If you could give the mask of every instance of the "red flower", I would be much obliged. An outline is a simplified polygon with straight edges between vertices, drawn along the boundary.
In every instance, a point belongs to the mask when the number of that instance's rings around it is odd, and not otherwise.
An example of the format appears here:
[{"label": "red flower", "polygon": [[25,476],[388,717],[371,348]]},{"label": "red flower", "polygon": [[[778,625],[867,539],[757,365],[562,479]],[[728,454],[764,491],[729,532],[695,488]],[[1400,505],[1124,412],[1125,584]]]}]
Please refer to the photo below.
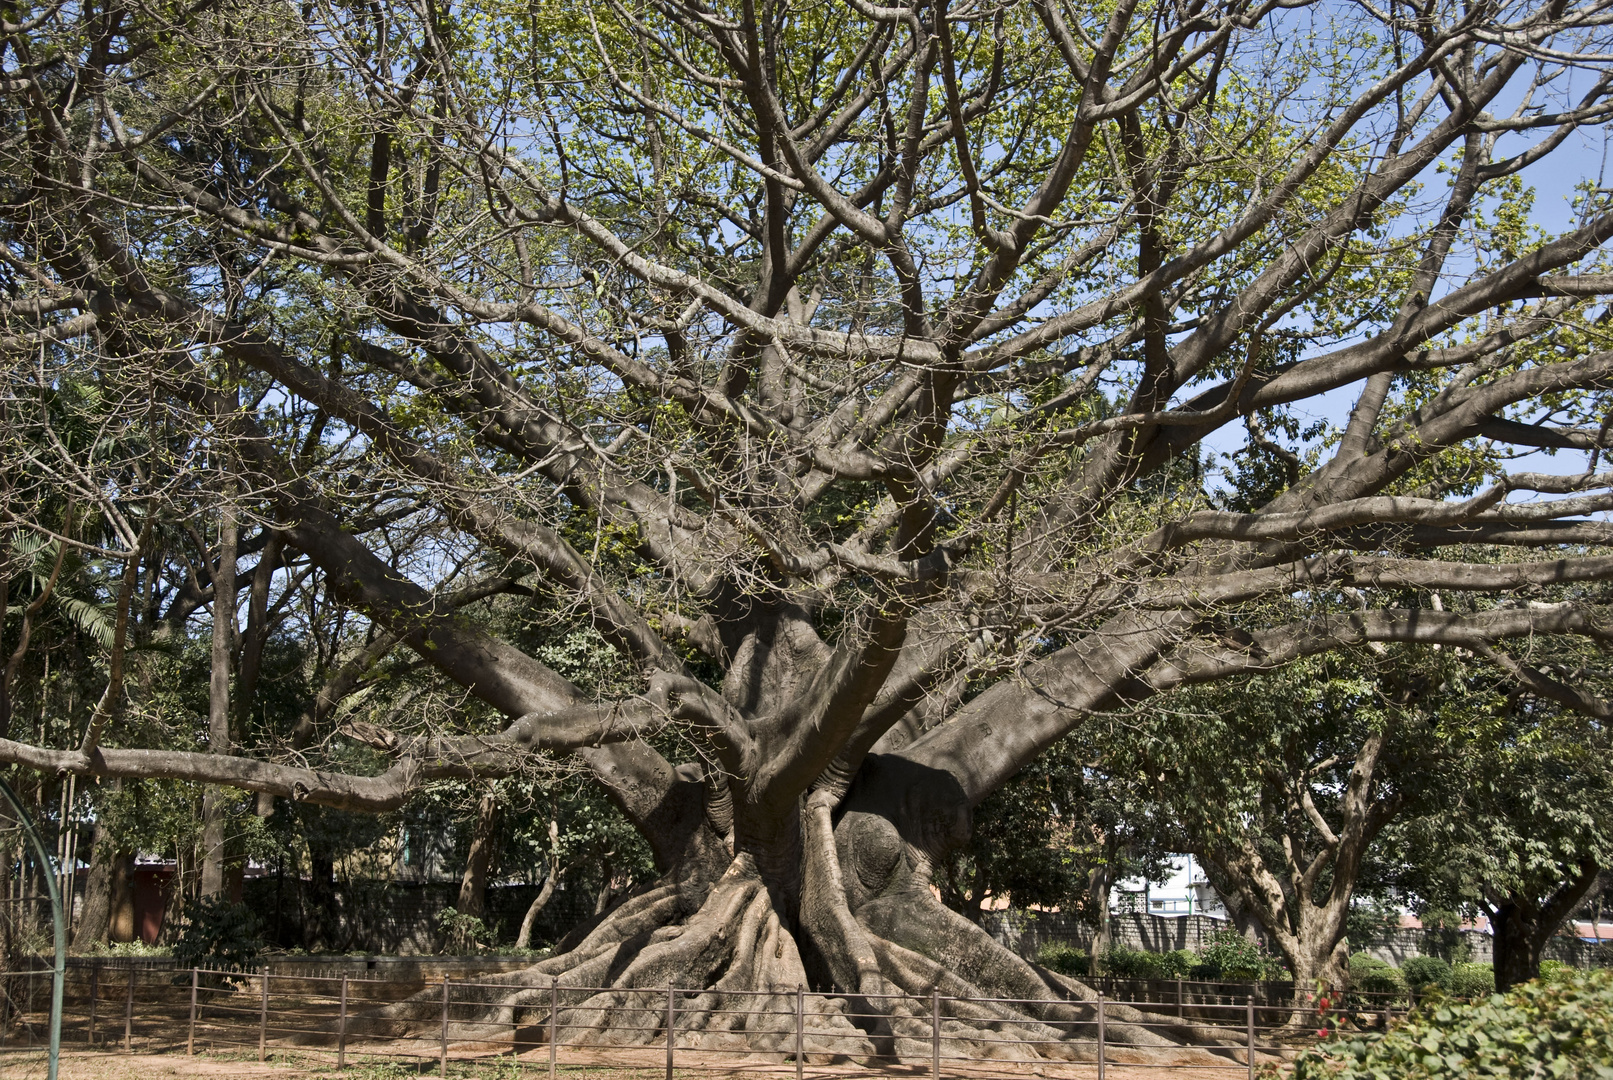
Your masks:
[{"label": "red flower", "polygon": [[1318,1038],[1324,1038],[1328,1037],[1330,1033],[1329,1029],[1325,1028],[1318,1029],[1317,1034]]}]

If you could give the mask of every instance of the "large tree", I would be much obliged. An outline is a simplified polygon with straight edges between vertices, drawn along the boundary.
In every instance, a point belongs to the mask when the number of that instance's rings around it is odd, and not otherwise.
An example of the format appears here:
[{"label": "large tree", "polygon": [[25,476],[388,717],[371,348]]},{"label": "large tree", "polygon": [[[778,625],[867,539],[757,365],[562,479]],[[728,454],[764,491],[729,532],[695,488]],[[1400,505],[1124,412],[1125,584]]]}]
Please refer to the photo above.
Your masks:
[{"label": "large tree", "polygon": [[[1,24],[8,450],[97,510],[117,537],[94,554],[152,576],[147,527],[234,507],[239,590],[299,588],[366,631],[290,735],[202,751],[123,742],[112,702],[72,745],[0,741],[0,761],[96,777],[178,777],[348,809],[391,809],[431,778],[502,775],[572,754],[646,837],[663,877],[610,910],[573,948],[509,980],[665,986],[789,991],[805,980],[856,995],[904,991],[1046,999],[1048,980],[935,899],[931,869],[967,835],[970,809],[1095,711],[1360,642],[1445,643],[1506,659],[1506,641],[1547,634],[1603,638],[1609,474],[1597,471],[1613,364],[1602,327],[1613,208],[1587,183],[1560,227],[1530,216],[1525,171],[1574,174],[1612,112],[1605,5],[1597,1],[1327,5],[1288,0],[762,5],[659,0],[584,5],[115,0],[103,5],[14,4]],[[643,681],[633,695],[589,695],[471,604],[528,597],[534,617],[586,622]],[[322,765],[341,703],[392,650],[411,650],[439,681],[395,722],[344,728],[377,752]],[[98,388],[120,437],[72,455],[51,440],[52,388],[70,379]],[[823,1016],[842,1049],[876,1050],[929,1032],[890,998],[854,998],[878,1023]],[[1576,600],[1438,611],[1429,592],[1501,591],[1582,582]],[[1230,489],[1204,491],[1200,443],[1242,447]],[[1543,674],[1530,691],[1594,711],[1606,704]],[[712,1040],[748,1021],[741,1010],[684,1014]],[[10,524],[29,529],[31,490],[8,490]],[[1509,464],[1539,449],[1567,452],[1558,471]],[[195,566],[171,590],[219,603]],[[1463,543],[1517,551],[1512,561],[1464,559]],[[1116,1014],[1111,1037],[1158,1041]]]}]

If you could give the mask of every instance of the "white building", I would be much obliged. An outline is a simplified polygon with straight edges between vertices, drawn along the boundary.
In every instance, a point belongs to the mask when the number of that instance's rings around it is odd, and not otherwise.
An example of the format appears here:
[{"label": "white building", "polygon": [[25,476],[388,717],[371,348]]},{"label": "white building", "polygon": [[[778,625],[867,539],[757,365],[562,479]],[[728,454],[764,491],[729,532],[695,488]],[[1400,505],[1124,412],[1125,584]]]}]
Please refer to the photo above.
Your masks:
[{"label": "white building", "polygon": [[1141,912],[1170,917],[1201,915],[1222,919],[1228,918],[1228,913],[1222,901],[1190,854],[1175,856],[1170,863],[1171,873],[1162,881],[1154,883],[1140,878],[1118,882],[1111,896],[1111,910],[1117,912]]}]

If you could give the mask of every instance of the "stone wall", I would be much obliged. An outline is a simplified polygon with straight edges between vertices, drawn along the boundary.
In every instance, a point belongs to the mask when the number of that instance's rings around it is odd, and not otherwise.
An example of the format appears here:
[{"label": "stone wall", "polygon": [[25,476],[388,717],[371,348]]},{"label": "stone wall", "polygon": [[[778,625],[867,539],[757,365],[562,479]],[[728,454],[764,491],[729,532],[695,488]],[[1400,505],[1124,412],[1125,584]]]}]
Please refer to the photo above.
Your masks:
[{"label": "stone wall", "polygon": [[[996,940],[1022,956],[1033,959],[1046,944],[1057,943],[1091,951],[1095,928],[1061,913],[1009,909],[985,914],[982,925]],[[1138,912],[1114,914],[1111,918],[1111,939],[1114,945],[1151,952],[1202,948],[1216,932],[1234,925],[1226,920],[1200,915],[1171,917]],[[1406,928],[1389,931],[1363,946],[1366,953],[1398,966],[1414,956],[1431,955],[1446,959],[1490,963],[1493,956],[1491,935],[1479,930],[1444,931]],[[1594,947],[1577,939],[1559,936],[1549,941],[1543,957],[1583,967],[1595,964]],[[1259,939],[1264,937],[1256,930],[1253,936]]]},{"label": "stone wall", "polygon": [[[1044,945],[1054,943],[1070,945],[1090,952],[1096,928],[1061,913],[1015,910],[987,912],[981,924],[996,940],[1025,957],[1033,958]],[[1138,912],[1113,914],[1111,918],[1111,941],[1115,945],[1152,952],[1165,952],[1180,949],[1198,949],[1207,944],[1213,934],[1230,926],[1228,921],[1200,915],[1170,917]]]}]

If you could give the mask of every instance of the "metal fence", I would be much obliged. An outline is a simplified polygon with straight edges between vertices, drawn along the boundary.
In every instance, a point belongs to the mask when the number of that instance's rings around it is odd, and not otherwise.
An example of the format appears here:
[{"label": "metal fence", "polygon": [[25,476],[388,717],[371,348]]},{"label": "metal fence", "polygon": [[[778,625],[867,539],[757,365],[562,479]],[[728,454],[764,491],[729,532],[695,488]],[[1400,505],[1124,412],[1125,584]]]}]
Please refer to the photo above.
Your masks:
[{"label": "metal fence", "polygon": [[[802,1073],[837,1064],[898,1067],[907,1076],[1090,1076],[1120,1065],[1216,1070],[1253,1078],[1260,1063],[1284,1061],[1315,1032],[1308,1001],[1260,999],[1239,985],[1160,980],[1125,998],[1060,999],[961,998],[944,994],[871,996],[817,993],[803,987],[778,992],[628,989],[447,978],[420,988],[385,979],[208,971],[138,964],[74,966],[67,977],[63,1049],[150,1053],[217,1053],[277,1060],[318,1058],[341,1069],[357,1063],[400,1062],[447,1076],[450,1063],[519,1061],[527,1071],[609,1067],[651,1075],[746,1063]],[[6,1021],[0,1033],[0,1058],[42,1048],[48,1019],[48,971],[0,973]],[[873,1053],[848,1053],[847,1039],[865,1038]],[[1173,1045],[1142,1046],[1152,1032]]]}]

